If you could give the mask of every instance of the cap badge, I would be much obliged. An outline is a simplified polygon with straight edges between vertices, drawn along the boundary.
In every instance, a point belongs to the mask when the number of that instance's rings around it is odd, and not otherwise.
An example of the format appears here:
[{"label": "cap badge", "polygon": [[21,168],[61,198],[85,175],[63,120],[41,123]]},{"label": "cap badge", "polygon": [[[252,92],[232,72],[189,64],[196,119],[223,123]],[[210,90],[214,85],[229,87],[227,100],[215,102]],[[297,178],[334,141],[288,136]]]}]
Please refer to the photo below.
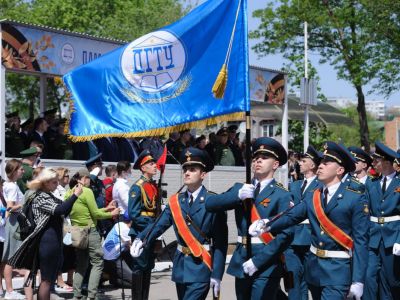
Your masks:
[{"label": "cap badge", "polygon": [[191,157],[189,157],[193,154],[188,150],[185,154],[185,156],[188,158],[185,160],[190,161],[191,159]]}]

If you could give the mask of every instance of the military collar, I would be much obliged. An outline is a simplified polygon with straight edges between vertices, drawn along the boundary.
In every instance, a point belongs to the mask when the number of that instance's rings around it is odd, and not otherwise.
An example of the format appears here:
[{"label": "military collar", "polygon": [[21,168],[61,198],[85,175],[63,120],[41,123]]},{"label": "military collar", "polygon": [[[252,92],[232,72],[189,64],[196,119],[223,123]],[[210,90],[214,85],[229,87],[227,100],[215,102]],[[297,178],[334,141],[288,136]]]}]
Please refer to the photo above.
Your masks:
[{"label": "military collar", "polygon": [[151,183],[156,182],[152,179],[149,179],[143,175],[142,174],[140,179],[144,180],[142,181],[145,182],[149,182]]}]

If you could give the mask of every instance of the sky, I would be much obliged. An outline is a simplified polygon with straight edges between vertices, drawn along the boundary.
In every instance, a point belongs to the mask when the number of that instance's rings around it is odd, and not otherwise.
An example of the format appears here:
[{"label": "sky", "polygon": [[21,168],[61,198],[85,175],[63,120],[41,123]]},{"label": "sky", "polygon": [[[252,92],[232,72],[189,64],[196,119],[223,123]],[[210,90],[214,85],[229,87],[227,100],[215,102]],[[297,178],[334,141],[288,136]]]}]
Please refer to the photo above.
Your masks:
[{"label": "sky", "polygon": [[[337,79],[336,71],[328,64],[318,64],[318,55],[311,55],[309,52],[309,58],[312,64],[317,70],[320,78],[319,85],[321,88],[321,92],[327,97],[342,97],[356,99],[356,90],[346,81]],[[249,58],[250,64],[266,68],[281,70],[285,61],[282,55],[270,55],[259,58],[257,54],[250,48],[257,43],[257,40],[250,39],[249,42],[250,47]],[[249,30],[253,30],[257,28],[260,22],[258,19],[252,17],[252,12],[257,9],[261,9],[267,6],[265,4],[272,1],[248,0],[248,24]],[[390,96],[386,101],[387,106],[400,106],[400,91]],[[382,100],[385,98],[381,95],[377,94],[366,95],[371,90],[371,86],[366,86],[365,94],[367,100]],[[192,0],[192,4],[205,2],[202,0],[196,1]]]}]

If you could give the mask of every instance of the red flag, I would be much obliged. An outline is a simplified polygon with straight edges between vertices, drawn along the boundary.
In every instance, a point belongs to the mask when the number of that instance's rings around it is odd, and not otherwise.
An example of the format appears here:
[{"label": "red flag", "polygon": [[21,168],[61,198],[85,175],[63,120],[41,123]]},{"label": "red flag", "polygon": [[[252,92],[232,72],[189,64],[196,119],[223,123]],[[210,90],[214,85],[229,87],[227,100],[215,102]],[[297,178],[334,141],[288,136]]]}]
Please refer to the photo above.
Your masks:
[{"label": "red flag", "polygon": [[165,168],[166,161],[167,155],[167,149],[166,145],[164,145],[164,149],[162,154],[157,161],[157,165],[158,171],[159,169],[161,173],[163,173]]}]

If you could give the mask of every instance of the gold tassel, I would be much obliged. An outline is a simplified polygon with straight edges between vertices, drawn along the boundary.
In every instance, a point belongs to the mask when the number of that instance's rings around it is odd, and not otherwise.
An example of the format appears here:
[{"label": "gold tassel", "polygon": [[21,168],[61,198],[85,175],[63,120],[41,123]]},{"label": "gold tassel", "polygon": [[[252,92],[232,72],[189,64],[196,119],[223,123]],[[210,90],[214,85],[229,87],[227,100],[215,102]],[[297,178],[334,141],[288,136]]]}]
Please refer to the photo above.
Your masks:
[{"label": "gold tassel", "polygon": [[213,92],[215,98],[220,99],[222,99],[224,96],[225,91],[227,83],[228,77],[228,72],[226,64],[223,64],[223,65],[212,88],[212,92]]}]

